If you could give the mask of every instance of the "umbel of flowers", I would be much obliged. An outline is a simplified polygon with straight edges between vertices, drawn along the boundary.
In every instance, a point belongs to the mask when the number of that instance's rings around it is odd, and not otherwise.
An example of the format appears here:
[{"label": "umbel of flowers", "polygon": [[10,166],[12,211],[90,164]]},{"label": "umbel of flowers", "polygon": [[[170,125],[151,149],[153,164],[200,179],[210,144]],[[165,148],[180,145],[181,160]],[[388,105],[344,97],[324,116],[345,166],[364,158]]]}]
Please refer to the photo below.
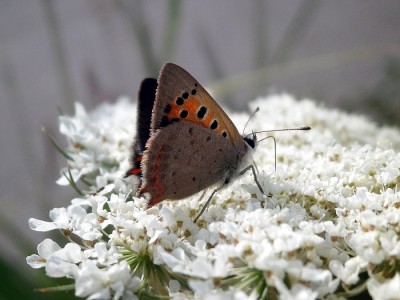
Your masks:
[{"label": "umbel of flowers", "polygon": [[[375,299],[398,299],[400,294],[400,156],[400,132],[396,129],[378,127],[365,118],[323,108],[308,100],[297,101],[287,94],[253,100],[250,109],[261,107],[248,127],[249,131],[310,125],[313,129],[309,132],[286,132],[273,134],[277,141],[277,169],[274,170],[274,146],[270,139],[258,144],[254,159],[259,171],[258,180],[267,195],[261,194],[250,174],[239,177],[227,188],[215,194],[209,207],[197,222],[193,221],[202,205],[198,195],[179,201],[166,201],[147,210],[145,198],[136,197],[134,178],[122,179],[129,166],[130,148],[134,134],[135,105],[122,98],[114,104],[103,104],[89,114],[77,103],[75,116],[60,116],[60,130],[69,144],[64,148],[57,146],[66,159],[66,167],[62,169],[59,185],[71,184],[76,190],[78,195],[63,207],[51,209],[47,222],[32,218],[28,221],[32,230],[41,231],[59,230],[66,240],[62,245],[47,238],[37,246],[38,253],[26,258],[31,268],[45,268],[46,276],[70,278],[71,284],[57,289],[73,289],[76,296],[89,299],[132,299],[148,297],[214,299],[318,299],[341,299],[359,294],[368,294]],[[230,114],[240,132],[248,118],[248,114]]]}]

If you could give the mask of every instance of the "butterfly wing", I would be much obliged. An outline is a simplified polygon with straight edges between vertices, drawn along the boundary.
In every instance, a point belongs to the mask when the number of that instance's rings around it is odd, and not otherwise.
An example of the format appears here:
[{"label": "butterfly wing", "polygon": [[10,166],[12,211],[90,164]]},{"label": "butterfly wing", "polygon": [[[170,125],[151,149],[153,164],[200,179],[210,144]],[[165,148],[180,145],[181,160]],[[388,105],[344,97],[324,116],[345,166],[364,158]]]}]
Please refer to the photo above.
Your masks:
[{"label": "butterfly wing", "polygon": [[144,150],[148,139],[150,135],[150,129],[152,112],[155,100],[156,91],[157,87],[157,80],[153,78],[147,78],[142,81],[139,91],[138,95],[137,110],[137,130],[135,139],[132,148],[132,154],[131,167],[126,173],[125,177],[132,175],[136,175],[139,179],[142,171],[141,168],[141,162]]},{"label": "butterfly wing", "polygon": [[156,101],[153,111],[151,127],[152,132],[176,122],[181,121],[188,122],[210,129],[229,141],[234,144],[237,149],[244,151],[245,147],[243,139],[230,119],[218,104],[200,84],[186,71],[182,68],[172,63],[168,63],[163,66],[158,79],[158,87],[156,95]]},{"label": "butterfly wing", "polygon": [[235,171],[239,159],[232,143],[217,133],[204,127],[188,122],[178,122],[156,131],[150,138],[147,144],[147,149],[144,153],[142,164],[143,168],[143,182],[140,193],[149,193],[151,197],[149,203],[150,206],[154,205],[165,199],[175,200],[184,198],[196,193],[205,188],[213,184],[226,178]]},{"label": "butterfly wing", "polygon": [[155,100],[156,91],[157,87],[157,80],[154,78],[147,78],[142,81],[139,92],[138,99],[138,109],[137,128],[137,132],[136,141],[143,152],[146,144],[149,138],[150,134],[151,116]]},{"label": "butterfly wing", "polygon": [[222,109],[208,93],[187,71],[172,63],[166,63],[162,69],[159,76],[155,102],[153,107],[150,130],[150,137],[147,142],[141,166],[143,170],[141,193],[149,193],[151,197],[148,205],[154,205],[165,199],[180,199],[193,194],[219,181],[231,178],[235,173],[241,160],[246,153],[247,149],[245,142],[232,122]]}]

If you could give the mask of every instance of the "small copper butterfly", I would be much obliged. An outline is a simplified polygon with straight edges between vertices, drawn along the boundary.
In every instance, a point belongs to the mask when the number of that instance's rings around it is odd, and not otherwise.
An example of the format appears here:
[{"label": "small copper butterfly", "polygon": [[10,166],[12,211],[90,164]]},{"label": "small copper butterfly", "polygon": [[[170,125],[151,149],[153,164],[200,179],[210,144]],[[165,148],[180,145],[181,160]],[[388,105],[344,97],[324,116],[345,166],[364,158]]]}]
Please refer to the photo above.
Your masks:
[{"label": "small copper butterfly", "polygon": [[134,175],[138,177],[141,183],[139,188],[140,194],[147,193],[151,196],[147,205],[152,206],[164,200],[178,200],[194,194],[214,184],[219,183],[219,187],[212,193],[200,214],[204,211],[213,194],[231,181],[231,179],[251,169],[258,188],[263,191],[257,180],[251,158],[257,142],[256,135],[241,136],[234,124],[223,110],[204,88],[186,70],[172,63],[167,63],[162,67],[158,80],[151,78],[144,79],[139,90],[138,106],[137,131],[133,147],[132,164],[131,169],[127,171],[126,176]]}]

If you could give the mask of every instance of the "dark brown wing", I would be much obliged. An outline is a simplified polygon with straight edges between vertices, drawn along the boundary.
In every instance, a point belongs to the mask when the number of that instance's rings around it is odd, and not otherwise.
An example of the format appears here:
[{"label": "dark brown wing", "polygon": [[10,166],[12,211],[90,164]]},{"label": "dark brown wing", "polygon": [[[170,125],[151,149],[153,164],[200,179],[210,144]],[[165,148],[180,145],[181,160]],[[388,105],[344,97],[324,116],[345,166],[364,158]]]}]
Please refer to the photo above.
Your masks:
[{"label": "dark brown wing", "polygon": [[125,177],[132,175],[136,175],[139,179],[141,176],[141,161],[143,153],[145,146],[150,135],[150,129],[152,112],[154,104],[157,85],[157,80],[153,78],[147,78],[142,81],[139,91],[138,95],[137,110],[137,125],[136,134],[134,142],[132,146],[132,152],[131,167],[126,173]]}]

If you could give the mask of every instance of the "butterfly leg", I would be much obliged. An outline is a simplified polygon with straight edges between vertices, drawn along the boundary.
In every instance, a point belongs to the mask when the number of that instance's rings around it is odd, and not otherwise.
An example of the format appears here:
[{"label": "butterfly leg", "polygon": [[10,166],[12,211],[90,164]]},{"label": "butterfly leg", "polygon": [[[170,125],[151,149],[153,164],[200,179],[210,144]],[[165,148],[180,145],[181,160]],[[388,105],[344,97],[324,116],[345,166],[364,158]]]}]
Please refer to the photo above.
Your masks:
[{"label": "butterfly leg", "polygon": [[[224,183],[213,191],[199,213],[194,220],[194,222],[195,224],[201,215],[202,215],[209,205],[212,198],[214,194],[223,188],[226,184],[226,182],[224,182]],[[202,197],[204,196],[205,192],[203,192]]]},{"label": "butterfly leg", "polygon": [[[229,179],[226,181],[212,192],[204,206],[202,208],[200,212],[196,217],[194,220],[194,222],[195,224],[201,215],[202,215],[209,205],[211,200],[215,193],[222,189],[229,181]],[[254,165],[249,165],[249,166],[242,170],[239,174],[242,175],[251,169],[253,174],[253,176],[257,186],[262,194],[265,194],[259,182],[258,181],[256,174],[256,169]],[[202,195],[203,198],[204,194],[204,192]]]},{"label": "butterfly leg", "polygon": [[239,174],[242,175],[251,169],[253,174],[254,179],[257,186],[262,194],[265,194],[259,182],[258,181],[256,174],[256,167],[255,169],[254,165],[249,165],[249,166],[242,170]]},{"label": "butterfly leg", "polygon": [[[258,181],[256,174],[256,165],[251,165],[247,167],[240,172],[240,175],[244,174],[246,172],[250,169],[252,170],[254,179],[257,185],[257,186],[261,192],[269,198],[273,197],[271,193],[267,194],[265,194]],[[261,202],[261,206],[264,207],[263,202]],[[258,173],[258,170],[257,171]]]},{"label": "butterfly leg", "polygon": [[259,172],[258,168],[254,160],[253,161],[253,165],[255,168],[258,175]]},{"label": "butterfly leg", "polygon": [[201,194],[201,195],[198,200],[200,202],[204,196],[206,192],[206,189],[204,189]]}]

